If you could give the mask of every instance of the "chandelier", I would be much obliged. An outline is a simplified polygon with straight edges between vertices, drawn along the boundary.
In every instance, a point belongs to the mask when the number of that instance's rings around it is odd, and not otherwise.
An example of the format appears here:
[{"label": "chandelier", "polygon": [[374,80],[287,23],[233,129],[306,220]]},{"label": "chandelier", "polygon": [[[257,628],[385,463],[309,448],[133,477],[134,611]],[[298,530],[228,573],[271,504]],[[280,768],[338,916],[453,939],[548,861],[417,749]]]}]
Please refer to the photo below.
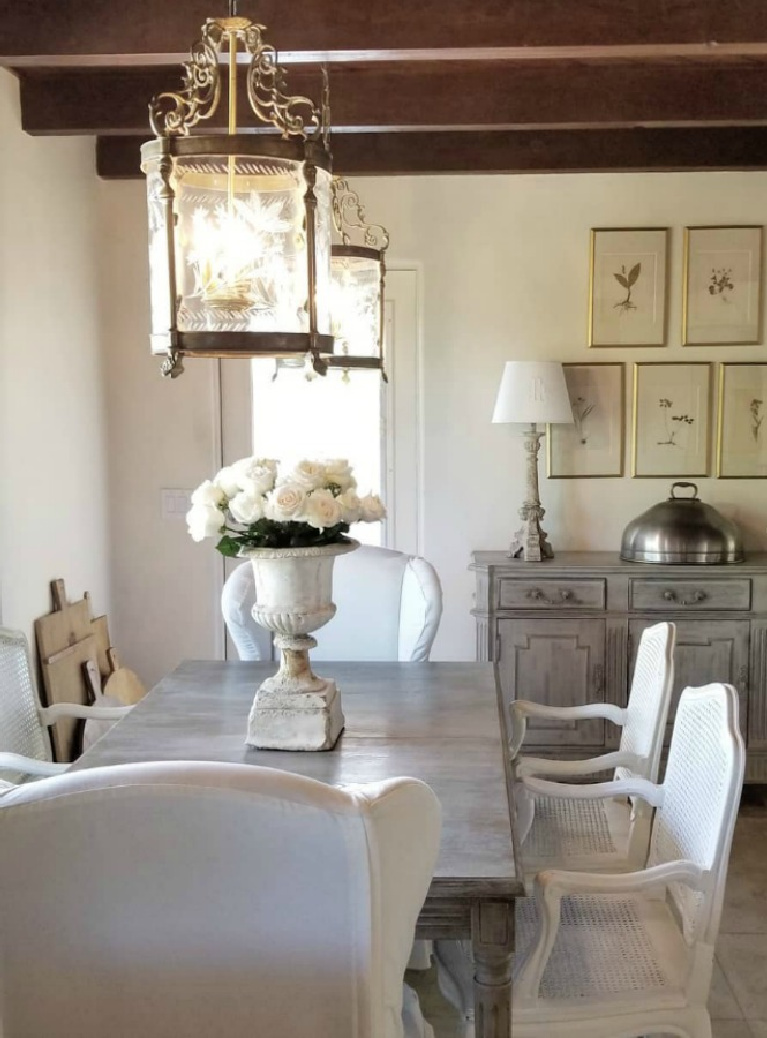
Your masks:
[{"label": "chandelier", "polygon": [[367,368],[380,369],[386,382],[383,351],[385,272],[385,255],[389,242],[388,232],[382,225],[366,223],[364,209],[356,192],[352,190],[345,179],[334,178],[332,188],[333,223],[341,243],[331,245],[331,327],[336,343],[336,354],[327,360],[329,365],[345,370]]},{"label": "chandelier", "polygon": [[[230,0],[229,17],[207,19],[184,67],[183,89],[157,94],[150,103],[150,124],[157,138],[141,146],[142,170],[147,177],[150,285],[150,342],[153,353],[165,355],[163,374],[174,377],[183,371],[183,356],[309,358],[315,371],[323,375],[334,348],[330,314],[331,294],[332,187],[327,89],[319,107],[306,97],[286,95],[285,72],[278,64],[275,48],[263,40],[264,27],[236,14],[236,0]],[[279,133],[261,127],[242,134],[237,127],[238,53],[241,44],[249,58],[246,76],[247,97],[253,116]],[[219,54],[228,50],[228,133],[190,134],[190,130],[216,113],[223,90]]]}]

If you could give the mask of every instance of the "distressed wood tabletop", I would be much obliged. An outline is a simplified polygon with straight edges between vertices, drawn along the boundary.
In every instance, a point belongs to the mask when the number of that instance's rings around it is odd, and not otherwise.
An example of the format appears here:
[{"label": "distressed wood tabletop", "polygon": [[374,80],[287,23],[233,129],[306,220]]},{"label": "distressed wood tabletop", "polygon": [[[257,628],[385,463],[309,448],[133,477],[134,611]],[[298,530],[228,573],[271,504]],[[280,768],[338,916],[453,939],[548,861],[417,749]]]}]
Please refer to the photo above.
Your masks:
[{"label": "distressed wood tabletop", "polygon": [[317,666],[322,676],[333,677],[341,690],[347,726],[332,752],[261,751],[245,745],[246,719],[258,684],[274,670],[274,663],[187,661],[161,682],[73,766],[73,770],[148,760],[201,760],[256,764],[290,771],[333,784],[363,783],[400,775],[419,777],[433,788],[443,808],[442,845],[431,894],[493,895],[505,898],[521,891],[516,872],[511,833],[503,734],[492,665],[472,663],[322,663]]}]

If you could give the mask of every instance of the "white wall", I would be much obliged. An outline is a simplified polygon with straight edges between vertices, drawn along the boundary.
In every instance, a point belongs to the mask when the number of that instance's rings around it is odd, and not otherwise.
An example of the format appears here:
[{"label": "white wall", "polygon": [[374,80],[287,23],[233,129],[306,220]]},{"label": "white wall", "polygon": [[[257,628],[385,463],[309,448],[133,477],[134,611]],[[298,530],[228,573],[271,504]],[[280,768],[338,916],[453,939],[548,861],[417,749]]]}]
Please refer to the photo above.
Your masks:
[{"label": "white wall", "polygon": [[[504,549],[517,525],[523,487],[522,448],[513,426],[493,426],[489,420],[504,360],[537,357],[565,360],[767,360],[767,347],[685,348],[680,347],[682,227],[686,224],[767,223],[767,173],[369,178],[358,182],[369,214],[387,225],[391,235],[390,268],[407,259],[421,262],[424,270],[424,554],[438,567],[444,585],[445,613],[434,654],[442,658],[473,658],[475,642],[471,607],[474,580],[467,567],[472,549]],[[172,485],[191,486],[209,474],[215,453],[207,408],[210,372],[191,360],[184,376],[173,384],[161,382],[146,352],[146,276],[143,184],[101,185],[102,219],[113,219],[131,240],[106,270],[105,303],[119,308],[112,321],[109,351],[111,458],[126,467],[112,487],[114,576],[125,642],[145,655],[153,677],[160,659],[190,653],[189,622],[201,640],[213,597],[214,569],[205,569],[212,546],[187,544],[183,528],[176,528],[160,541],[157,497],[160,477]],[[593,226],[671,226],[669,347],[662,349],[589,350],[586,345],[589,229]],[[556,549],[590,548],[616,551],[624,524],[667,494],[669,480],[541,480],[547,530]],[[721,481],[699,480],[701,496],[741,523],[749,547],[765,545],[765,485],[759,481]],[[146,616],[136,611],[163,593],[167,622],[163,630],[146,630]],[[165,546],[159,577],[152,573],[147,551]],[[210,644],[199,640],[197,656]]]},{"label": "white wall", "polygon": [[189,539],[183,518],[162,519],[161,489],[193,488],[218,469],[215,361],[189,361],[184,375],[173,380],[160,377],[160,361],[150,355],[148,333],[148,283],[145,185],[140,182],[98,183],[98,217],[103,261],[101,267],[102,334],[106,376],[106,398],[109,450],[109,516],[112,595],[110,630],[122,662],[138,672],[149,687],[184,659],[212,659],[219,655],[223,629],[218,599],[223,570],[222,558],[208,542],[199,546]]},{"label": "white wall", "polygon": [[10,73],[0,69],[0,139],[3,143],[0,167],[0,600],[3,624],[25,630],[31,638],[33,618],[50,610],[49,580],[63,576],[72,599],[89,590],[97,613],[109,608],[106,509],[106,448],[98,310],[94,155],[92,138],[33,139],[21,131],[17,81]]},{"label": "white wall", "polygon": [[[515,426],[493,426],[489,419],[505,359],[714,361],[767,359],[767,347],[681,348],[682,230],[686,224],[767,223],[767,173],[478,176],[358,180],[368,212],[387,225],[391,235],[390,266],[396,266],[398,256],[421,259],[424,268],[425,386],[425,552],[444,579],[445,613],[434,653],[445,658],[474,658],[474,625],[470,616],[474,578],[466,568],[473,549],[505,549],[515,529],[524,486],[523,451]],[[587,328],[589,231],[590,227],[670,226],[671,234],[669,345],[666,349],[587,349]],[[630,479],[541,480],[541,497],[547,513],[544,525],[555,548],[618,550],[622,530],[629,520],[667,495],[670,479]],[[767,545],[767,489],[763,481],[698,480],[701,497],[735,519],[744,529],[747,548]]]}]

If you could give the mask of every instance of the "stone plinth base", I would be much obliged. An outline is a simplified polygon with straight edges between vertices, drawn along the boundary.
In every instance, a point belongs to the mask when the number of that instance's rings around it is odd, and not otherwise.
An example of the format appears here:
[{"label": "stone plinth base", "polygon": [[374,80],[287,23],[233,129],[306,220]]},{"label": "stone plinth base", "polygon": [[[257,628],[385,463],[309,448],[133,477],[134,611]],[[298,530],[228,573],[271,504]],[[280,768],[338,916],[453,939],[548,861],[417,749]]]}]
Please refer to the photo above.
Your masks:
[{"label": "stone plinth base", "polygon": [[246,743],[257,748],[299,751],[332,750],[345,724],[341,703],[341,696],[334,681],[314,677],[312,690],[306,691],[289,690],[282,686],[277,686],[274,678],[267,680],[258,690],[249,716]]}]

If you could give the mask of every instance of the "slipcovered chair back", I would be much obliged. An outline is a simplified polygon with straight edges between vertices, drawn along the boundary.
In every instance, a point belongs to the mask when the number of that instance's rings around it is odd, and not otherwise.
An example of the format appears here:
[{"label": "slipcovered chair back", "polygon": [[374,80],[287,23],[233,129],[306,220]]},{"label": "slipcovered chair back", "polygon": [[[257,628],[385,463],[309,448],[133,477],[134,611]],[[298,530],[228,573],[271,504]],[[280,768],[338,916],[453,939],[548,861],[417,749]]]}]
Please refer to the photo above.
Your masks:
[{"label": "slipcovered chair back", "polygon": [[214,763],[164,762],[87,770],[17,787],[0,798],[0,959],[3,963],[0,1014],[6,1038],[131,1035],[147,1038],[219,1038],[223,1035],[288,1035],[292,1038],[401,1038],[402,982],[417,919],[430,883],[439,846],[440,812],[434,793],[420,781],[405,778],[342,790],[274,769]]},{"label": "slipcovered chair back", "polygon": [[[383,548],[361,545],[357,550],[336,558],[333,577],[333,599],[337,607],[336,617],[314,634],[319,644],[311,653],[312,660],[385,661],[418,662],[427,660],[438,629],[442,611],[441,587],[435,568],[422,558]],[[222,596],[222,610],[229,633],[237,648],[240,659],[255,660],[268,658],[269,635],[252,618],[251,612],[255,599],[254,581],[251,563],[245,562],[236,568],[226,581]]]}]

